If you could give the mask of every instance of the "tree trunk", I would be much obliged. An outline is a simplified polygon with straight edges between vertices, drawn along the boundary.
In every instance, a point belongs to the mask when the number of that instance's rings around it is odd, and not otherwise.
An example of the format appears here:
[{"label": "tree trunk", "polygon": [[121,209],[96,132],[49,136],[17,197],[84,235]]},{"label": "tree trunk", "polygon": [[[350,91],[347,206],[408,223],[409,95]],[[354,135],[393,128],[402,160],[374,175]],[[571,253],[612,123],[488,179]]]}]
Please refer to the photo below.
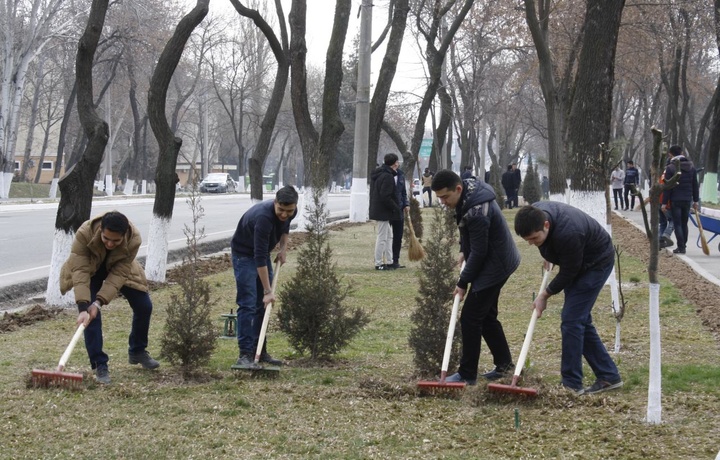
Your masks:
[{"label": "tree trunk", "polygon": [[609,145],[611,125],[615,54],[620,23],[625,0],[588,0],[585,20],[583,46],[579,57],[575,96],[570,114],[570,136],[572,165],[571,186],[573,190],[588,191],[603,191],[605,184],[605,173],[607,165],[599,164],[597,160],[597,149],[600,144]]},{"label": "tree trunk", "polygon": [[172,217],[176,187],[179,179],[176,173],[177,157],[183,140],[176,137],[167,120],[165,111],[168,87],[174,72],[180,60],[186,44],[195,28],[207,16],[209,0],[198,0],[192,11],[183,17],[161,54],[152,77],[148,97],[148,114],[151,127],[159,146],[159,158],[155,176],[156,192],[153,210],[153,218],[149,232],[148,253],[146,264],[146,273],[149,280],[164,281],[165,277],[167,256],[167,233]]},{"label": "tree trunk", "polygon": [[61,194],[55,225],[56,230],[53,246],[53,252],[46,296],[46,300],[49,304],[64,305],[72,302],[73,296],[61,296],[59,289],[60,268],[69,254],[74,234],[81,225],[90,218],[94,180],[101,164],[103,153],[109,137],[108,124],[97,115],[93,101],[93,84],[92,73],[94,57],[102,31],[108,6],[108,0],[93,0],[84,34],[80,39],[76,59],[76,80],[79,118],[88,140],[87,146],[79,162],[70,169],[59,182]]},{"label": "tree trunk", "polygon": [[375,168],[379,146],[380,136],[390,90],[397,68],[398,60],[407,23],[407,18],[409,11],[409,0],[395,0],[391,31],[385,53],[378,75],[370,105],[367,171],[366,178],[369,178],[371,173]]},{"label": "tree trunk", "polygon": [[249,170],[251,189],[251,200],[261,201],[263,197],[263,167],[268,156],[275,124],[281,108],[289,76],[290,62],[288,58],[289,49],[287,33],[281,1],[275,0],[276,9],[281,33],[280,41],[276,36],[272,28],[261,16],[259,12],[245,7],[237,0],[230,0],[238,13],[253,20],[255,24],[265,35],[277,61],[277,67],[273,91],[261,125],[261,131],[254,151],[249,163]]}]

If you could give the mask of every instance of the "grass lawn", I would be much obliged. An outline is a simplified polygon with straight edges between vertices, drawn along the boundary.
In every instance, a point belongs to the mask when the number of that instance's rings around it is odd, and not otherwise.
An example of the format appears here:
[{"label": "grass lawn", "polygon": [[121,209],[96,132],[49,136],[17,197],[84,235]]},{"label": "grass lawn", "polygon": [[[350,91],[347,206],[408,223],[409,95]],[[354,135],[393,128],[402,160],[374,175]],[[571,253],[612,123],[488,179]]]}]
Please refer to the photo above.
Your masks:
[{"label": "grass lawn", "polygon": [[[334,363],[309,368],[295,355],[275,323],[270,325],[269,352],[290,362],[277,379],[263,379],[229,370],[238,353],[236,340],[220,340],[204,381],[182,382],[178,371],[164,361],[158,371],[146,371],[127,363],[127,337],[130,327],[130,310],[124,300],[117,300],[103,310],[105,349],[110,356],[111,386],[94,385],[84,348],[80,343],[70,359],[69,372],[86,372],[86,382],[81,392],[26,388],[31,368],[53,369],[73,333],[75,313],[69,312],[54,319],[0,335],[1,458],[63,458],[172,459],[273,458],[412,459],[416,458],[499,459],[542,458],[633,459],[711,459],[720,451],[720,385],[720,353],[717,342],[695,314],[695,306],[685,301],[666,278],[661,281],[661,318],[663,354],[663,425],[646,425],[648,367],[648,292],[646,268],[633,258],[623,257],[623,280],[635,280],[622,285],[628,304],[622,324],[622,351],[614,356],[626,385],[619,391],[575,398],[559,390],[561,296],[554,297],[536,327],[524,385],[541,391],[536,399],[493,394],[482,383],[466,389],[459,398],[419,397],[407,338],[416,296],[418,263],[409,263],[406,270],[379,273],[373,268],[374,225],[370,223],[332,231],[331,242],[340,275],[355,288],[348,301],[369,311],[372,321]],[[530,302],[541,281],[541,260],[536,249],[517,238],[523,261],[502,292],[500,314],[514,357],[518,355],[531,313]],[[234,309],[235,288],[232,270],[209,277],[215,298],[218,335],[223,331],[220,315]],[[608,348],[613,348],[615,325],[607,287],[594,308],[594,321]],[[151,294],[155,305],[149,351],[155,356],[159,351],[170,287]],[[279,281],[280,288],[295,274],[297,251],[293,251]],[[480,370],[493,368],[485,346],[481,355]],[[432,210],[424,210],[425,226],[429,225]],[[586,367],[586,385],[592,383],[592,372]],[[515,211],[504,211],[512,223]]]}]

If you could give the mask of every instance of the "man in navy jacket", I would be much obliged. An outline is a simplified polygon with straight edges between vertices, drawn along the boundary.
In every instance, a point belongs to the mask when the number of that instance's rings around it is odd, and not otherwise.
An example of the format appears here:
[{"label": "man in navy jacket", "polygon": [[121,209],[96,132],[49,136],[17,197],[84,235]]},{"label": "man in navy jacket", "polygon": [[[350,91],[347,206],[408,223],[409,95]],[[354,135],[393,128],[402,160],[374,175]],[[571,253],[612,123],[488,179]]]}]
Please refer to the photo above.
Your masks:
[{"label": "man in navy jacket", "polygon": [[[592,321],[591,310],[614,265],[614,250],[610,236],[601,225],[590,216],[578,209],[564,203],[543,201],[522,207],[515,217],[515,232],[531,244],[537,246],[545,261],[559,266],[559,272],[543,292],[539,293],[533,304],[539,318],[546,308],[548,297],[564,291],[565,299],[561,315],[562,349],[561,368],[562,384],[577,395],[590,394],[621,387],[623,383],[616,366],[598,335]],[[597,379],[591,387],[583,388],[582,356],[587,360]]]},{"label": "man in navy jacket", "polygon": [[395,196],[402,211],[400,215],[399,219],[391,219],[390,224],[392,228],[392,263],[388,268],[393,269],[406,268],[399,263],[402,245],[402,240],[404,229],[404,216],[409,210],[409,203],[407,195],[405,180],[405,176],[401,169],[398,167],[395,178]]},{"label": "man in navy jacket", "polygon": [[677,171],[676,163],[678,164],[681,174],[675,187],[663,192],[661,212],[667,211],[669,201],[672,203],[670,207],[674,229],[677,241],[677,247],[673,252],[677,254],[685,254],[688,235],[688,221],[690,208],[697,209],[699,198],[699,185],[696,170],[692,162],[683,155],[682,148],[678,145],[672,145],[668,151],[669,162],[664,173],[664,177],[666,181],[670,180]]},{"label": "man in navy jacket", "polygon": [[[285,186],[278,191],[274,200],[263,201],[252,206],[241,218],[231,242],[232,256],[237,292],[236,296],[237,310],[237,336],[240,355],[236,365],[251,369],[260,368],[254,361],[266,305],[275,301],[276,297],[272,290],[272,280],[273,274],[270,259],[270,252],[279,244],[279,252],[275,259],[281,265],[285,263],[290,223],[297,213],[298,192],[291,186]],[[282,361],[273,359],[268,353],[264,342],[260,361],[274,365],[281,365]]]},{"label": "man in navy jacket", "polygon": [[498,302],[501,289],[520,263],[520,255],[501,210],[496,201],[496,196],[492,188],[487,184],[472,178],[463,181],[457,174],[449,170],[438,171],[433,180],[432,188],[440,202],[455,210],[460,236],[462,259],[466,262],[453,294],[465,299],[461,314],[462,353],[458,372],[448,377],[447,382],[466,382],[471,385],[476,384],[482,337],[484,338],[493,357],[495,369],[481,376],[489,380],[499,379],[514,366],[502,325],[498,319]]}]

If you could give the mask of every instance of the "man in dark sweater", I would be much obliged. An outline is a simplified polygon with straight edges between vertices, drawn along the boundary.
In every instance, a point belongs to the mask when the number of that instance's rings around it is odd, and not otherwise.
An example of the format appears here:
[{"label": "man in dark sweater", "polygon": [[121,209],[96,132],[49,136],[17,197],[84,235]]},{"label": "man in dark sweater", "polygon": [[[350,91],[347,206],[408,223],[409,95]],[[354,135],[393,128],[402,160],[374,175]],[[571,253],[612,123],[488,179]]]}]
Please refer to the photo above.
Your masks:
[{"label": "man in dark sweater", "polygon": [[[253,206],[241,217],[231,243],[233,265],[237,291],[236,297],[237,309],[237,336],[240,355],[236,365],[251,369],[260,368],[254,361],[266,305],[275,301],[276,297],[272,290],[272,280],[273,274],[270,259],[270,252],[279,244],[279,252],[274,261],[285,264],[290,223],[297,213],[298,192],[291,186],[285,186],[278,191],[274,200],[264,201]],[[273,359],[266,350],[266,344],[263,344],[260,362],[281,366],[282,361]]]},{"label": "man in dark sweater", "polygon": [[409,212],[409,203],[407,195],[405,180],[405,175],[399,167],[396,171],[395,182],[395,196],[402,211],[398,219],[392,219],[390,222],[392,229],[392,264],[386,268],[395,269],[406,268],[399,263],[402,245],[402,241],[404,229],[404,215]]},{"label": "man in dark sweater", "polygon": [[685,254],[688,235],[688,223],[690,208],[697,209],[699,198],[699,186],[696,170],[692,162],[683,155],[682,148],[678,145],[674,145],[669,148],[668,153],[669,162],[663,175],[666,181],[671,179],[678,169],[677,164],[681,173],[676,186],[663,192],[661,211],[665,212],[668,208],[668,203],[673,203],[670,207],[674,229],[677,241],[677,247],[673,252],[677,254]]},{"label": "man in dark sweater", "polygon": [[[515,232],[531,244],[537,246],[546,264],[551,263],[559,266],[559,272],[543,292],[539,293],[533,304],[539,318],[545,309],[549,297],[564,290],[565,299],[561,315],[562,349],[561,368],[562,384],[577,395],[590,394],[621,387],[623,383],[617,368],[598,335],[592,321],[591,311],[598,296],[614,265],[614,250],[610,236],[600,224],[584,212],[569,205],[556,202],[544,201],[522,207],[515,217]],[[596,382],[588,388],[583,388],[582,359],[583,355],[596,375]]]},{"label": "man in dark sweater", "polygon": [[633,187],[639,186],[640,180],[639,170],[634,166],[634,162],[631,160],[627,162],[627,167],[625,171],[624,184],[624,210],[634,210],[635,196],[632,192]]},{"label": "man in dark sweater", "polygon": [[487,184],[472,178],[462,181],[458,175],[449,170],[438,171],[433,180],[432,188],[441,203],[456,210],[456,219],[460,233],[461,257],[465,264],[453,294],[465,299],[461,314],[462,353],[458,372],[448,377],[447,382],[466,382],[471,385],[476,384],[482,337],[484,338],[493,357],[495,369],[481,376],[489,380],[499,379],[513,367],[511,355],[502,325],[498,319],[498,302],[501,289],[520,263],[520,255],[501,210],[496,201],[496,196],[492,188]]}]

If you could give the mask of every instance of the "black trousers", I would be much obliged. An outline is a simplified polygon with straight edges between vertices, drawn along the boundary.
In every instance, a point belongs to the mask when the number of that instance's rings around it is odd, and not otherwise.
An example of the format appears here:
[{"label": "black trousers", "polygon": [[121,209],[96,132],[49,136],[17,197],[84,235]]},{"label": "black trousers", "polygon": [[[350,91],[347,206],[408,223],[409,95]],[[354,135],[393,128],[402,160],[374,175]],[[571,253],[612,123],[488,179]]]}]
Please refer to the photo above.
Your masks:
[{"label": "black trousers", "polygon": [[399,259],[401,251],[402,244],[402,240],[404,228],[404,217],[400,220],[394,220],[389,222],[391,226],[393,235],[392,249],[393,263],[395,264],[399,263]]},{"label": "black trousers", "polygon": [[494,365],[499,368],[505,368],[512,365],[512,358],[502,325],[498,319],[498,301],[501,290],[507,280],[485,289],[474,292],[468,291],[464,302],[460,321],[462,334],[462,350],[459,369],[458,371],[463,379],[477,380],[479,359],[481,348],[481,341],[484,339],[493,357]]}]

